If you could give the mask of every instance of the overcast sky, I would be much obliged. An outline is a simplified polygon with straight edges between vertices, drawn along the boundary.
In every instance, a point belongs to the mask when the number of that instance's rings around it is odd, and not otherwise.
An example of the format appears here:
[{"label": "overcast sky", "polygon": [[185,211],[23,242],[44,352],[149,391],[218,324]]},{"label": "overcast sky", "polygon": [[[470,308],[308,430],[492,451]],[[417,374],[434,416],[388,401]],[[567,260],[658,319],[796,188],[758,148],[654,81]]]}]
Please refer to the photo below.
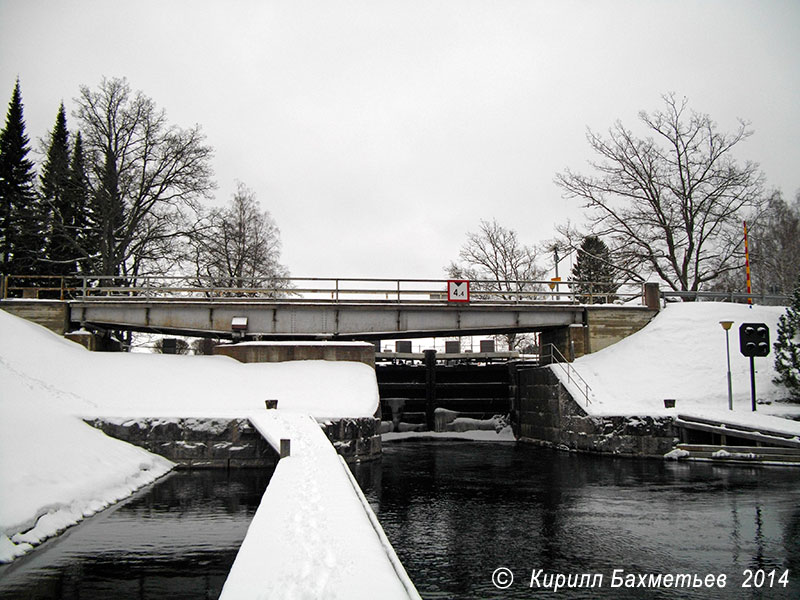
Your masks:
[{"label": "overcast sky", "polygon": [[568,167],[584,172],[589,155],[585,128],[605,132],[617,119],[635,128],[639,110],[658,110],[665,91],[688,97],[692,108],[711,115],[723,130],[735,129],[738,117],[751,121],[756,134],[741,146],[738,156],[760,163],[770,185],[792,198],[800,187],[800,5],[797,0],[644,1],[362,0],[200,1],[0,0],[0,100],[4,117],[17,75],[21,82],[28,134],[35,148],[52,127],[62,99],[70,115],[81,84],[96,88],[102,77],[123,77],[165,109],[171,123],[185,128],[200,123],[215,154],[216,203],[228,202],[238,179],[251,188],[282,229],[283,261],[296,276],[444,277],[443,269],[481,220],[495,218],[531,246],[554,236],[555,224],[583,219],[577,202],[563,200],[553,176]]}]

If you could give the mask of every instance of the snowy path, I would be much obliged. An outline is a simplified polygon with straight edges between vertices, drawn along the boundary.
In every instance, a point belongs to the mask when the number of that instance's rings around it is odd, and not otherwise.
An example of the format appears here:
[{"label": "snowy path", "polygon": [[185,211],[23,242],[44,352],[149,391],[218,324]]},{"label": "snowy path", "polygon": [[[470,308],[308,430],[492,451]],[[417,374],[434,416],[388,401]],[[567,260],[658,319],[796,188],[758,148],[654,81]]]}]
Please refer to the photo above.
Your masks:
[{"label": "snowy path", "polygon": [[315,598],[420,598],[346,465],[336,452],[314,419],[307,415],[271,410],[249,416],[250,421],[274,448],[279,449],[281,439],[291,439],[291,456],[280,461],[259,506],[227,579],[221,596],[223,600],[250,598],[310,599]]}]

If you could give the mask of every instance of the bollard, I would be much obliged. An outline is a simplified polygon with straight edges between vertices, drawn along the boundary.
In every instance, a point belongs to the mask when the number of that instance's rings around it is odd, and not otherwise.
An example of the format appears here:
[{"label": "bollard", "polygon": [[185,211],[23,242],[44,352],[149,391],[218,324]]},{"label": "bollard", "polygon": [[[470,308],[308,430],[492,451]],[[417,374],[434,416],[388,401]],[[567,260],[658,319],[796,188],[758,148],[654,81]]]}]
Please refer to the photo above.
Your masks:
[{"label": "bollard", "polygon": [[290,456],[290,450],[291,443],[290,439],[280,439],[280,458],[284,458]]},{"label": "bollard", "polygon": [[269,400],[265,400],[266,408],[268,410],[273,409],[277,409],[278,404],[278,400],[276,399],[267,399]]}]

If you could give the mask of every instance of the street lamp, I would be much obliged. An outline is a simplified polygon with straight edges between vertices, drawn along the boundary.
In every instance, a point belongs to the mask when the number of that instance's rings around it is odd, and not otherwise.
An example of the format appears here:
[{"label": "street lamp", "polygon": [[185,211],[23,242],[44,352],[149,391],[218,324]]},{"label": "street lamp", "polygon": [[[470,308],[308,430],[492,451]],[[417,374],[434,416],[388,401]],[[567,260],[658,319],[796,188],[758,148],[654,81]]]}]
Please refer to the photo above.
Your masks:
[{"label": "street lamp", "polygon": [[720,321],[720,324],[725,331],[726,339],[727,372],[728,396],[728,400],[729,410],[733,410],[732,391],[730,359],[729,338],[729,331],[732,327],[733,321]]}]

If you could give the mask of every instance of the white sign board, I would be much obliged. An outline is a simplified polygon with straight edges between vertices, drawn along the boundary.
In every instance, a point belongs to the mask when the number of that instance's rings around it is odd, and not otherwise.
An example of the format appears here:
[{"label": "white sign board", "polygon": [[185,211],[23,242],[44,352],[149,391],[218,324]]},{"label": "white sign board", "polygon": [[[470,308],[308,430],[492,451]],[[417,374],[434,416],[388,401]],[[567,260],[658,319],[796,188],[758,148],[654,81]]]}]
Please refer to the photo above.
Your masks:
[{"label": "white sign board", "polygon": [[448,302],[470,302],[470,289],[468,280],[448,280]]}]

